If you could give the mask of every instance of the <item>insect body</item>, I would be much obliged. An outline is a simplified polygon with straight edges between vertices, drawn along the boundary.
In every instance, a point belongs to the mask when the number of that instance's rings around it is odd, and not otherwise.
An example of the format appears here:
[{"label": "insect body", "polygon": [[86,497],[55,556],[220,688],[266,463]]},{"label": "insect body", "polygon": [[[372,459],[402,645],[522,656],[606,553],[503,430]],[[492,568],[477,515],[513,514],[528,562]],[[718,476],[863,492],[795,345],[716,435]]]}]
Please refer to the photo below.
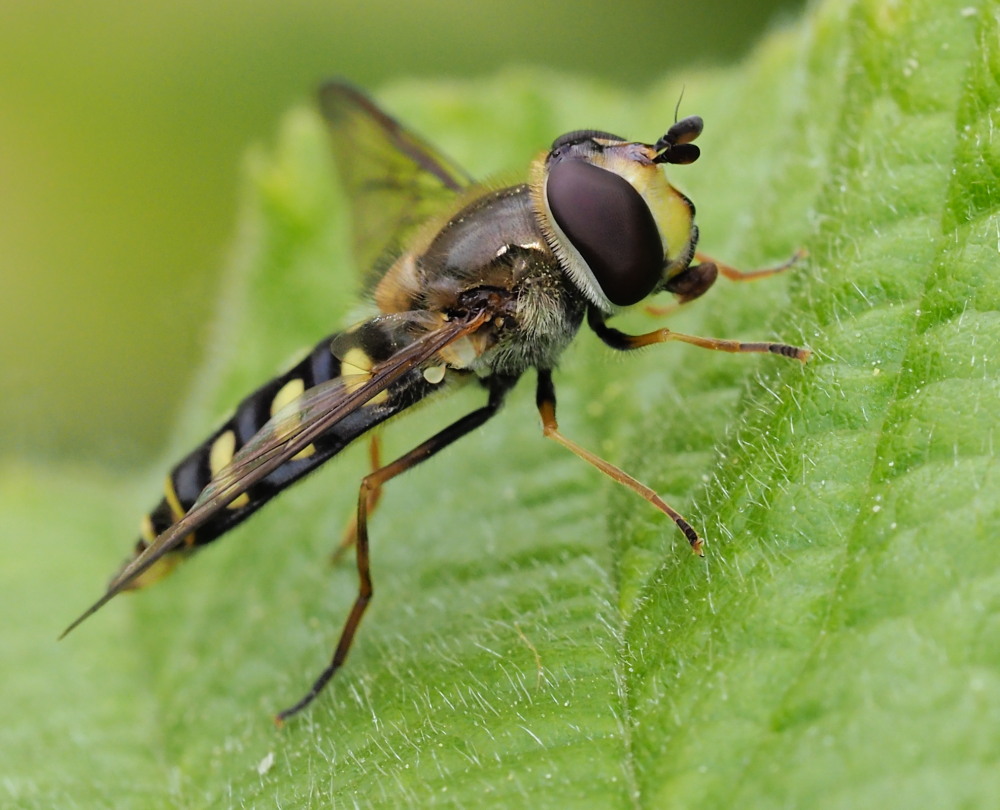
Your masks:
[{"label": "insect body", "polygon": [[146,519],[132,559],[115,575],[104,595],[67,629],[66,633],[120,592],[152,582],[186,555],[229,531],[279,492],[390,417],[457,382],[482,386],[487,402],[386,466],[378,466],[361,484],[354,533],[360,589],[331,661],[304,698],[278,715],[279,721],[308,705],[342,664],[372,593],[368,547],[367,515],[383,484],[483,424],[497,412],[510,388],[531,368],[537,372],[537,402],[545,434],[645,498],[673,520],[700,554],[702,541],[691,525],[644,484],[560,434],[556,420],[553,368],[584,321],[611,348],[625,351],[672,339],[730,352],[770,352],[806,361],[808,351],[783,344],[742,342],[689,336],[662,329],[630,336],[606,324],[613,315],[660,292],[673,293],[681,303],[700,297],[721,273],[739,281],[784,268],[745,274],[697,255],[693,204],[667,181],[661,167],[697,160],[701,118],[677,121],[655,144],[636,143],[602,131],[575,131],[562,136],[533,164],[529,182],[500,188],[477,187],[459,170],[352,88],[333,82],[322,89],[320,99],[337,151],[344,153],[341,175],[357,206],[358,254],[373,267],[372,293],[379,315],[320,341],[303,361],[246,398],[228,421],[170,472],[162,500]]}]

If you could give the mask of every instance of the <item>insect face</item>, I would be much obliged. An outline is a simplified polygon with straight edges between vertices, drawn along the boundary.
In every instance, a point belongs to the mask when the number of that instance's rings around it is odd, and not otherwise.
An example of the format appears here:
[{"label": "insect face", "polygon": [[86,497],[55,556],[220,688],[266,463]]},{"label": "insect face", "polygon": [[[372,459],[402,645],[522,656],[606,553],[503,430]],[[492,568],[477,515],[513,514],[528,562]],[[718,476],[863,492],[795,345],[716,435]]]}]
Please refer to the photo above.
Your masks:
[{"label": "insect face", "polygon": [[676,124],[654,145],[631,142],[605,132],[581,130],[558,137],[547,155],[536,163],[533,178],[533,196],[542,231],[574,282],[587,299],[608,314],[641,301],[664,288],[665,283],[690,263],[697,234],[693,221],[694,209],[689,200],[669,184],[660,167],[665,163],[689,163],[698,158],[698,148],[690,143],[701,132],[701,118],[686,118]]}]

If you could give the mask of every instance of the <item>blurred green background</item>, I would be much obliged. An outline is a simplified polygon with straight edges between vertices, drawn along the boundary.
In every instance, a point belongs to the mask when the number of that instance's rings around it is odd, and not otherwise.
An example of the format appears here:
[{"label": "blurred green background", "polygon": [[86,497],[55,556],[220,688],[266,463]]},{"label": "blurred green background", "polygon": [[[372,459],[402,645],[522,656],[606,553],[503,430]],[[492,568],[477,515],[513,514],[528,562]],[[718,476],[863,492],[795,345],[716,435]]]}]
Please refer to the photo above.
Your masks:
[{"label": "blurred green background", "polygon": [[[766,28],[795,13],[801,0],[703,0],[699,3],[657,0],[531,2],[527,0],[335,3],[318,0],[133,3],[121,0],[73,2],[0,3],[0,419],[4,425],[0,455],[21,454],[120,465],[143,463],[161,451],[173,415],[206,348],[207,330],[220,293],[218,282],[235,224],[242,154],[250,144],[268,142],[286,108],[305,101],[322,78],[341,75],[369,89],[402,77],[462,77],[492,73],[509,65],[543,65],[613,84],[647,84],[674,68],[728,63],[741,57]],[[601,126],[582,110],[580,126]]]}]

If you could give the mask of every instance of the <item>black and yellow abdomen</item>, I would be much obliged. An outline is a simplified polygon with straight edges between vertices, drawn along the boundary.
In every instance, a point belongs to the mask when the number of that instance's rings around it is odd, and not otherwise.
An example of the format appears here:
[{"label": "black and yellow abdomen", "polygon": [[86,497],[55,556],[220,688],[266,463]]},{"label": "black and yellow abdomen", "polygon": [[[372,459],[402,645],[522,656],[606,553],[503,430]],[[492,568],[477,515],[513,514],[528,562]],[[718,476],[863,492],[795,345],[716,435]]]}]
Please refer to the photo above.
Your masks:
[{"label": "black and yellow abdomen", "polygon": [[[143,518],[133,557],[138,556],[161,534],[182,518],[195,504],[205,487],[276,414],[295,403],[302,394],[322,384],[341,379],[352,385],[364,380],[372,367],[398,351],[400,335],[376,318],[346,332],[329,336],[318,343],[302,361],[253,392],[240,403],[231,417],[169,472],[164,483],[164,498]],[[250,516],[280,492],[325,462],[362,434],[426,396],[435,386],[419,368],[410,371],[365,405],[344,417],[309,445],[219,511],[132,583],[131,588],[140,588],[162,578],[195,549],[212,542]]]}]

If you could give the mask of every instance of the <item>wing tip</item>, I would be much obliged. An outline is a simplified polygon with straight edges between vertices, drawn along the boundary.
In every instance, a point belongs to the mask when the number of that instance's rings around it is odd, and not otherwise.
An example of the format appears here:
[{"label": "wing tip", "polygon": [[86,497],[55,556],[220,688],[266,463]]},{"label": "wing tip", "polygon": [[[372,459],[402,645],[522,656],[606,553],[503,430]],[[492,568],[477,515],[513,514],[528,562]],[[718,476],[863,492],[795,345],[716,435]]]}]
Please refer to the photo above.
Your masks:
[{"label": "wing tip", "polygon": [[67,626],[57,638],[57,641],[61,641],[75,629],[107,603],[112,598],[119,592],[116,590],[109,590]]}]

